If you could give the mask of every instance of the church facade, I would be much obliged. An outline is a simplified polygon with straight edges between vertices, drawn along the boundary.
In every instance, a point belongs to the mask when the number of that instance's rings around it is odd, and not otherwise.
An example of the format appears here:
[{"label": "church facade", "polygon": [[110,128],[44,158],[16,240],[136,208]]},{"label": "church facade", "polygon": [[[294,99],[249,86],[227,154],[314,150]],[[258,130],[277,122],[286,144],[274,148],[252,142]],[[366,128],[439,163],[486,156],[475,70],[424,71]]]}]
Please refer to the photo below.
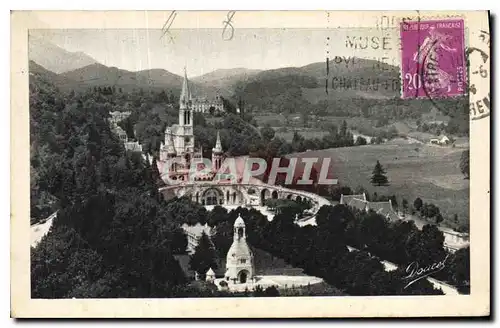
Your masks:
[{"label": "church facade", "polygon": [[[166,166],[162,164],[163,174],[167,174],[170,179],[177,180],[187,180],[192,163],[202,163],[202,149],[196,147],[195,143],[194,130],[193,115],[197,108],[192,96],[186,70],[185,71],[179,103],[179,123],[166,128],[163,141],[160,150],[159,158],[161,162],[169,164]],[[213,171],[216,171],[220,166],[222,153],[223,153],[219,134],[218,132],[216,145],[212,150]]]}]

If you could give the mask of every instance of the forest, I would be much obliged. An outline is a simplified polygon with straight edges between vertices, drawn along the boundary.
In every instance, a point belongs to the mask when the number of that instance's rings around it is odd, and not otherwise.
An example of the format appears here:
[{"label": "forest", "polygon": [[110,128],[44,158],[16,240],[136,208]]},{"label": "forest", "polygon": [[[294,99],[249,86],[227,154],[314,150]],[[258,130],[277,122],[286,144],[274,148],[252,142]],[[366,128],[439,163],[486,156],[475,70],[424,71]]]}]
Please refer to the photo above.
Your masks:
[{"label": "forest", "polygon": [[[217,257],[224,258],[231,246],[234,220],[240,215],[244,218],[247,228],[248,241],[251,247],[262,249],[296,267],[302,268],[306,274],[323,278],[329,284],[349,295],[374,295],[441,294],[425,280],[405,288],[408,282],[406,268],[412,261],[423,267],[444,260],[444,269],[432,275],[434,277],[457,287],[461,293],[469,294],[469,248],[462,249],[453,254],[447,253],[443,246],[444,236],[434,225],[427,225],[420,231],[412,221],[402,221],[390,222],[384,217],[374,212],[358,212],[343,205],[323,206],[316,217],[317,226],[300,227],[293,222],[295,215],[302,210],[299,206],[283,208],[270,223],[265,216],[256,210],[240,208],[230,211],[218,206],[209,214],[208,224],[216,229],[217,233],[213,238]],[[398,270],[386,272],[380,259],[390,260],[400,266]],[[348,245],[359,250],[348,251]]]},{"label": "forest", "polygon": [[[166,114],[176,112],[175,99],[164,93],[137,92],[126,94],[111,88],[90,89],[79,93],[62,93],[49,83],[30,76],[31,218],[41,218],[58,209],[58,214],[49,232],[31,252],[31,289],[33,298],[138,297],[230,296],[208,290],[192,289],[175,256],[185,252],[186,239],[180,227],[183,223],[207,222],[218,228],[214,243],[222,252],[227,244],[227,231],[235,214],[226,215],[219,209],[209,213],[202,207],[184,199],[176,199],[166,202],[158,192],[159,172],[137,153],[128,153],[109,127],[109,112],[116,110],[133,110],[134,129],[127,129],[136,138],[156,148],[166,124],[175,122],[176,116]],[[431,227],[418,232],[410,223],[394,226],[377,217],[363,218],[361,214],[353,214],[343,207],[327,207],[320,211],[317,227],[298,227],[291,222],[300,206],[281,209],[273,221],[269,222],[258,212],[239,209],[248,223],[249,239],[251,244],[284,259],[352,295],[411,294],[439,294],[424,279],[405,290],[401,279],[404,272],[385,272],[379,260],[369,253],[385,257],[391,249],[408,250],[408,255],[396,251],[392,256],[396,264],[413,259],[427,263],[443,255],[442,236]],[[220,124],[209,124],[198,116],[199,130],[195,132],[204,149],[211,149],[215,141],[215,130],[220,129],[223,146],[232,155],[259,153],[266,158],[293,150],[295,146],[280,142],[269,127],[259,129],[250,123],[252,118],[227,115]],[[458,283],[468,280],[468,261],[459,261],[459,256],[468,256],[468,249],[453,256],[449,268],[462,268],[445,280]],[[349,133],[342,125],[340,130],[332,132],[330,137],[333,145],[348,146]],[[154,109],[157,105],[168,108],[164,118]],[[360,247],[362,251],[348,252],[347,243]],[[411,237],[404,248],[398,248],[406,237]]]}]

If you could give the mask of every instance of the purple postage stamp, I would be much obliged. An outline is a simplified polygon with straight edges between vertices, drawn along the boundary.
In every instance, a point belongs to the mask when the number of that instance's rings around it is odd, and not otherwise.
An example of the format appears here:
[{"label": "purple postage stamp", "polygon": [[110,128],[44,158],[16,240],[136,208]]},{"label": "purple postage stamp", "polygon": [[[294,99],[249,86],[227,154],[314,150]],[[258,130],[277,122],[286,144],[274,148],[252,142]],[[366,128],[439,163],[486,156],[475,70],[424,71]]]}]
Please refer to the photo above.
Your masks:
[{"label": "purple postage stamp", "polygon": [[410,21],[401,22],[402,74],[402,98],[418,98],[422,97],[441,98],[462,95],[466,92],[466,68],[464,34],[464,21],[460,19],[452,19],[448,20]]}]

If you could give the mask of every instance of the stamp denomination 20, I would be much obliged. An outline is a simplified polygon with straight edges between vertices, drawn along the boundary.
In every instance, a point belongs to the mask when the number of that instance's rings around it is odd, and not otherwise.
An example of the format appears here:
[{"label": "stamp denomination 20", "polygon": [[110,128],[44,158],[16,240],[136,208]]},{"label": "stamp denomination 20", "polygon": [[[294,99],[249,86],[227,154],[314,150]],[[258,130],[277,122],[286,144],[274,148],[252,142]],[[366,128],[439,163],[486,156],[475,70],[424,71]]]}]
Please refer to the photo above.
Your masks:
[{"label": "stamp denomination 20", "polygon": [[466,91],[466,64],[464,52],[464,24],[462,19],[406,22],[401,24],[402,65],[402,97],[407,98],[417,98],[422,97],[437,98],[464,95]]}]

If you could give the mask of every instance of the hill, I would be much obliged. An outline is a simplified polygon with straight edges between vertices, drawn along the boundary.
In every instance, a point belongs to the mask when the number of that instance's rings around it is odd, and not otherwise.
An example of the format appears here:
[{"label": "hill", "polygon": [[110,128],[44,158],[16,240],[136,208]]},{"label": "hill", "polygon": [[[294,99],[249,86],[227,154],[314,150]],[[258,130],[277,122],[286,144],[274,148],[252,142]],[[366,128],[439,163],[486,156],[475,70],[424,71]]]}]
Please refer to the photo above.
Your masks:
[{"label": "hill", "polygon": [[210,86],[215,88],[224,96],[231,96],[233,89],[233,87],[239,83],[247,81],[260,72],[262,71],[260,70],[241,68],[234,68],[232,69],[219,69],[214,71],[191,79],[193,82],[198,83],[206,87]]},{"label": "hill", "polygon": [[[241,79],[239,74],[233,74],[230,80],[231,86],[227,83],[223,86],[227,89],[232,89],[232,100],[236,101],[241,97],[245,102],[247,109],[259,112],[299,112],[303,110],[314,111],[314,105],[320,104],[323,109],[325,101],[331,103],[340,99],[350,99],[354,98],[367,99],[387,99],[399,97],[400,91],[400,76],[398,67],[372,60],[357,58],[351,58],[348,64],[343,63],[339,64],[332,60],[329,61],[329,71],[327,75],[326,62],[319,62],[299,67],[288,67],[268,70],[246,74]],[[324,88],[328,77],[328,94]]]},{"label": "hill", "polygon": [[54,44],[33,35],[30,35],[28,45],[28,59],[34,61],[45,68],[56,73],[61,73],[80,68],[97,62],[95,59],[82,52],[70,52]]},{"label": "hill", "polygon": [[29,81],[31,90],[38,89],[38,88],[53,89],[56,87],[62,90],[66,90],[71,89],[77,86],[77,82],[68,78],[55,73],[47,69],[42,66],[31,60],[29,62]]},{"label": "hill", "polygon": [[[182,77],[163,69],[153,69],[134,72],[114,67],[110,67],[97,63],[89,65],[60,75],[64,77],[78,82],[79,87],[110,86],[121,88],[125,91],[133,91],[134,89],[155,90],[168,90],[176,94],[180,93],[182,82]],[[215,89],[209,86],[205,87],[196,83],[191,83],[192,90],[195,96],[198,94],[206,96],[215,95]]]},{"label": "hill", "polygon": [[[270,99],[287,93],[296,100],[301,100],[295,104],[303,105],[307,103],[315,104],[321,101],[342,98],[348,98],[387,99],[399,96],[399,67],[371,60],[359,58],[351,58],[348,64],[342,63],[338,64],[333,60],[329,60],[329,93],[325,93],[325,81],[327,77],[326,62],[319,62],[300,67],[289,67],[259,71],[245,68],[225,69],[217,70],[192,79],[201,85],[215,87],[225,96],[231,96],[234,101],[238,100],[240,96],[245,99],[247,104],[257,109],[263,107],[272,108],[283,99]],[[335,77],[337,82],[332,85],[332,81]],[[347,88],[341,87],[342,82]]]}]

